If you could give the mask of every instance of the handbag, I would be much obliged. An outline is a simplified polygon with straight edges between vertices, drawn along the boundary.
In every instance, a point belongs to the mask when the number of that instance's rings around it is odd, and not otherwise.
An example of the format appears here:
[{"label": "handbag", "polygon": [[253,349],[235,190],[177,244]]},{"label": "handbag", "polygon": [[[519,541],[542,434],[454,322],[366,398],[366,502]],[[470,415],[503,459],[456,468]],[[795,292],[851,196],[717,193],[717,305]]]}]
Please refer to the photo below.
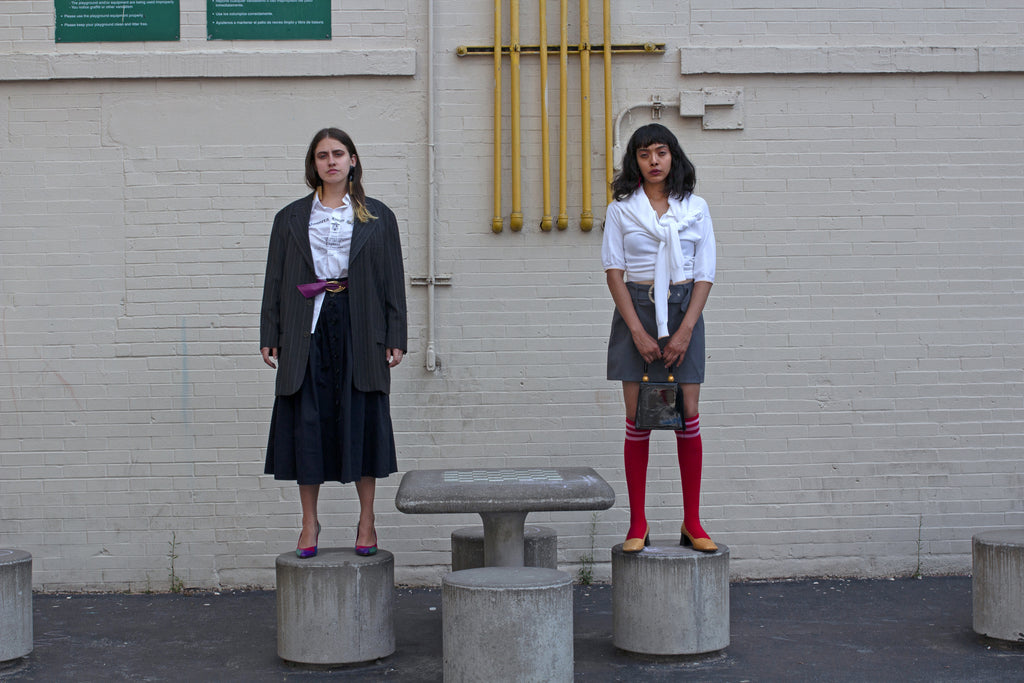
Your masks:
[{"label": "handbag", "polygon": [[639,390],[636,413],[634,421],[637,429],[647,430],[654,429],[666,429],[678,430],[683,428],[682,407],[682,395],[678,385],[674,381],[674,376],[670,374],[667,382],[649,382],[647,371],[647,366],[645,362],[643,378],[639,386]]}]

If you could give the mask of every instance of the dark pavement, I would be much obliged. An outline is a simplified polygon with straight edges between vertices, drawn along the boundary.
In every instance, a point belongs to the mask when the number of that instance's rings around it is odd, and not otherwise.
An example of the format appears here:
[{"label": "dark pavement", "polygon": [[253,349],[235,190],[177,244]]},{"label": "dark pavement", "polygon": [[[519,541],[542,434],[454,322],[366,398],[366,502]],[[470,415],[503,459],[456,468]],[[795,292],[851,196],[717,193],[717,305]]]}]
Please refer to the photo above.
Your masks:
[{"label": "dark pavement", "polygon": [[[612,646],[611,585],[575,586],[575,672],[580,681],[1024,681],[1024,645],[985,639],[972,631],[971,579],[967,577],[936,577],[920,579],[870,580],[811,580],[733,583],[731,587],[731,645],[723,651],[702,656],[657,658],[633,656]],[[33,597],[35,649],[27,658],[0,665],[0,679],[14,681],[274,681],[335,680],[440,681],[442,670],[441,589],[398,588],[396,602],[396,652],[383,660],[340,668],[313,670],[286,664],[276,656],[275,594],[271,591],[176,594],[38,594]]]}]

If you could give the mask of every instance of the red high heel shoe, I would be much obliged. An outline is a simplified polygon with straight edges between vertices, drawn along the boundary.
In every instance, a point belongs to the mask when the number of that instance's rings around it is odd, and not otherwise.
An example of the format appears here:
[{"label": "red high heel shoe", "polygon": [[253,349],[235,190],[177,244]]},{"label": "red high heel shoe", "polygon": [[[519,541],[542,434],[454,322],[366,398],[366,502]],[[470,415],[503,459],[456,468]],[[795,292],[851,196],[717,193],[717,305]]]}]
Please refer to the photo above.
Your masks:
[{"label": "red high heel shoe", "polygon": [[306,548],[296,548],[296,556],[301,559],[305,559],[316,556],[318,551],[318,539],[321,528],[320,522],[317,522],[317,531],[314,546]]}]

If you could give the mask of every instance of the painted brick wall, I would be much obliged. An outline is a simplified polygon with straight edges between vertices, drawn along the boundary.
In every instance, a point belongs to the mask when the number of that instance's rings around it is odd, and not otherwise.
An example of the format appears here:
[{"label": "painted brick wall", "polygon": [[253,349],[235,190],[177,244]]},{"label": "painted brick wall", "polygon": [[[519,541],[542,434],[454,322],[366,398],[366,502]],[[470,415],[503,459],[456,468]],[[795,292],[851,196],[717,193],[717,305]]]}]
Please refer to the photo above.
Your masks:
[{"label": "painted brick wall", "polygon": [[[708,374],[701,405],[705,449],[704,522],[716,539],[730,545],[736,577],[967,572],[971,536],[980,529],[1024,524],[1023,239],[1024,81],[1020,71],[885,73],[785,73],[680,75],[679,47],[912,44],[1020,47],[1022,9],[988,3],[909,9],[885,2],[867,25],[863,10],[694,3],[635,2],[614,9],[614,42],[665,42],[665,54],[615,56],[614,110],[703,88],[744,89],[742,130],[710,130],[669,106],[660,112],[698,167],[698,193],[709,201],[719,243],[719,276],[707,308]],[[399,215],[409,277],[427,275],[426,57],[423,9],[404,2],[335,8],[333,50],[416,48],[415,76],[265,79],[242,70],[232,78],[22,79],[8,74],[0,87],[0,545],[30,550],[38,588],[165,589],[173,572],[191,587],[272,585],[274,556],[294,547],[298,518],[297,487],[261,475],[274,377],[257,356],[259,299],[270,219],[279,207],[303,193],[301,162],[309,136],[319,126],[337,122],[354,134],[370,189]],[[536,61],[523,58],[523,232],[508,230],[511,182],[506,118],[504,233],[491,233],[491,59],[454,56],[455,45],[489,43],[493,26],[489,8],[438,1],[436,44],[437,272],[451,275],[451,286],[436,288],[438,370],[424,369],[427,315],[424,288],[410,286],[410,355],[395,374],[393,410],[401,469],[497,466],[594,466],[620,494],[616,507],[605,512],[530,515],[559,530],[559,561],[572,572],[593,546],[599,577],[608,578],[609,547],[623,539],[627,517],[621,464],[622,410],[618,387],[603,378],[611,304],[600,268],[600,229],[579,231],[581,144],[578,122],[568,131],[570,228],[542,234]],[[52,3],[11,0],[0,9],[0,52],[9,53],[204,51],[280,51],[281,44],[207,44],[203,1],[182,0],[182,42],[164,45],[53,45]],[[479,521],[471,516],[405,516],[394,510],[399,474],[378,485],[377,528],[403,582],[436,582],[447,567],[450,531]],[[672,438],[654,436],[648,499],[654,538],[669,543],[679,527],[681,499]],[[325,546],[352,544],[357,507],[353,488],[334,485],[321,496]],[[592,70],[594,213],[603,217],[604,177],[601,71],[597,59]],[[570,62],[570,117],[579,122],[579,66]],[[651,118],[642,107],[623,119],[623,136]],[[558,109],[555,58],[548,107]],[[534,42],[535,21],[523,20],[524,42]],[[902,26],[926,21],[935,28],[913,34]],[[328,50],[312,41],[288,49]]]}]

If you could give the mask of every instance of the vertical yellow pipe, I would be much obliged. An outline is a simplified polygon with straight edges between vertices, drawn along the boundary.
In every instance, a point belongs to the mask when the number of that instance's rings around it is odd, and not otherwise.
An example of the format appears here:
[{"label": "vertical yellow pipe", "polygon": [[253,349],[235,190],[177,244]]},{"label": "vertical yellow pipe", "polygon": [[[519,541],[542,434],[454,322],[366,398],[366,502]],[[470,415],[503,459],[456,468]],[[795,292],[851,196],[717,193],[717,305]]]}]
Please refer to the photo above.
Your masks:
[{"label": "vertical yellow pipe", "polygon": [[589,19],[589,0],[580,0],[580,58],[581,80],[581,127],[582,147],[581,151],[582,163],[582,210],[580,220],[580,229],[586,232],[593,228],[593,217],[591,209],[591,169],[590,146],[590,80],[589,76],[590,64]]},{"label": "vertical yellow pipe", "polygon": [[494,120],[493,124],[494,134],[493,148],[494,168],[494,215],[492,219],[492,231],[499,234],[503,229],[503,219],[501,209],[502,160],[501,149],[501,87],[502,33],[501,21],[502,13],[502,5],[501,0],[495,0],[494,5]]},{"label": "vertical yellow pipe", "polygon": [[612,199],[611,184],[613,177],[613,165],[612,92],[612,81],[610,0],[604,0],[603,7],[603,40],[604,72],[604,104],[605,150],[606,204],[610,204]]},{"label": "vertical yellow pipe", "polygon": [[543,231],[550,231],[552,227],[550,189],[549,128],[547,102],[548,67],[546,11],[546,0],[539,0],[540,67],[541,113],[542,155],[542,186],[543,212],[540,227]]},{"label": "vertical yellow pipe", "polygon": [[519,0],[510,0],[510,35],[511,95],[511,139],[512,149],[511,160],[512,182],[512,211],[510,217],[510,229],[514,231],[522,230],[523,218],[521,206],[521,168],[520,73],[519,10]]},{"label": "vertical yellow pipe", "polygon": [[560,90],[559,113],[560,137],[559,160],[559,212],[557,220],[557,226],[559,230],[565,230],[568,226],[567,203],[567,138],[568,134],[567,113],[568,44],[568,0],[560,0]]}]

